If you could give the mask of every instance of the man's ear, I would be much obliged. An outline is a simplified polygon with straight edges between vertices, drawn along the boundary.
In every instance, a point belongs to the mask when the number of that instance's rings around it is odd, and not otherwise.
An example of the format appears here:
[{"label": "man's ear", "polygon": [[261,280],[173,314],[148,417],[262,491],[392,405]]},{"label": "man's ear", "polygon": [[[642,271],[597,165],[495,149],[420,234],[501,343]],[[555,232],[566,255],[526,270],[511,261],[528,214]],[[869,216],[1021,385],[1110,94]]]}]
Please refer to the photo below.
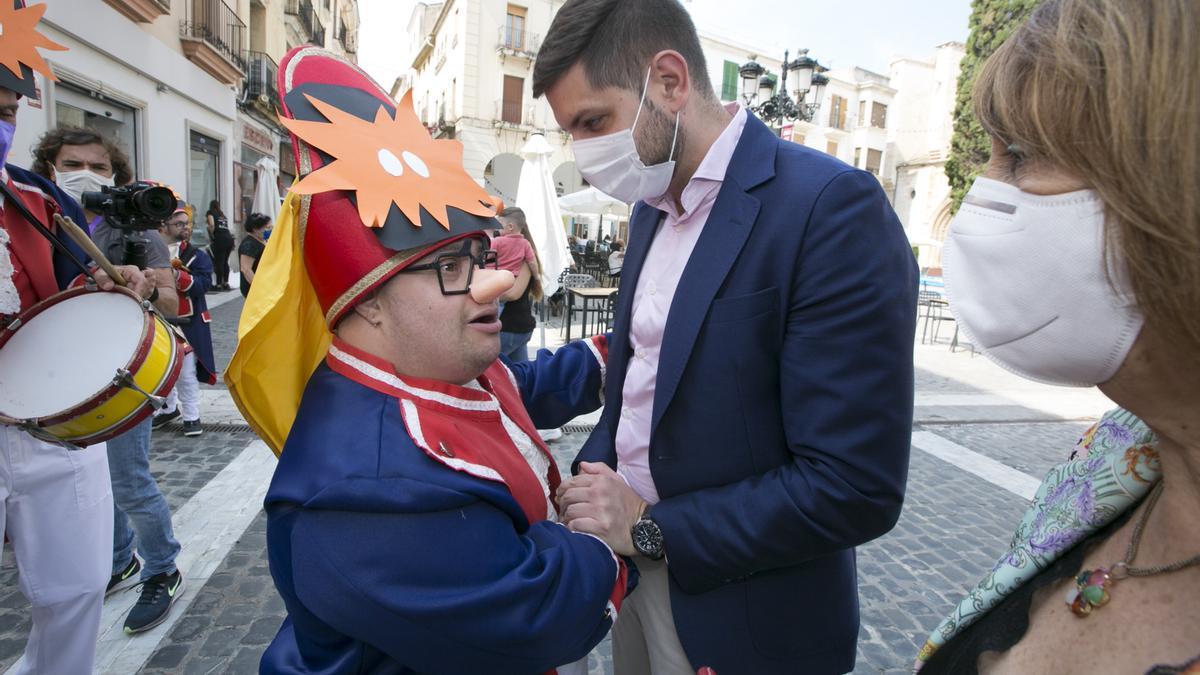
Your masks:
[{"label": "man's ear", "polygon": [[382,316],[383,312],[378,293],[373,292],[354,305],[353,309],[354,313],[362,318],[373,327],[378,327],[382,322],[383,318]]},{"label": "man's ear", "polygon": [[678,112],[685,107],[691,92],[691,86],[689,65],[679,52],[672,50],[664,50],[657,53],[652,59],[651,92],[660,94],[659,99],[671,114]]},{"label": "man's ear", "polygon": [[53,164],[47,164],[47,170],[49,174],[48,178],[51,182],[56,183],[56,171]]}]

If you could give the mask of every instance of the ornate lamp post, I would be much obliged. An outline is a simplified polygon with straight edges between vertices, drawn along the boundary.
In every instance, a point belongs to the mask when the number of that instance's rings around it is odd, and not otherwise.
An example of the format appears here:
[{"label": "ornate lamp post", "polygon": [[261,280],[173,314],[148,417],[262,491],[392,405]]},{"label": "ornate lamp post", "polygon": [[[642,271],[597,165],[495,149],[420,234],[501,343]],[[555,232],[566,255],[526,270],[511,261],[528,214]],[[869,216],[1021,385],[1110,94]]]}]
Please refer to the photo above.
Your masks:
[{"label": "ornate lamp post", "polygon": [[[787,50],[784,57],[778,91],[772,78],[764,74],[766,69],[752,59],[739,69],[742,82],[742,96],[747,106],[768,125],[775,126],[791,120],[812,121],[819,107],[824,88],[828,83],[828,77],[823,74],[827,69],[808,55],[808,49],[802,49],[795,60],[789,61]],[[794,100],[789,94],[787,85],[789,71],[795,72]]]}]

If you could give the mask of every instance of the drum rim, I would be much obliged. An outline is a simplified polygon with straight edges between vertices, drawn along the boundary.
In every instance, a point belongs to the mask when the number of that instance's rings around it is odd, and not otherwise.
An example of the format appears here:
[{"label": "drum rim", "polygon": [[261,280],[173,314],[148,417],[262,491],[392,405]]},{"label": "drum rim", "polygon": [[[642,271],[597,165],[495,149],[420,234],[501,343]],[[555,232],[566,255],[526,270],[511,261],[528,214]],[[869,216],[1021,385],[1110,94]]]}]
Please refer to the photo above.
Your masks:
[{"label": "drum rim", "polygon": [[[149,406],[144,406],[133,415],[115,426],[88,436],[78,437],[64,441],[83,447],[107,441],[128,431],[144,421],[147,417],[153,414],[153,409]],[[171,382],[177,379],[182,370],[184,359],[176,358],[173,365],[164,378],[164,382]],[[172,347],[175,354],[180,354],[180,339],[177,333],[171,330],[171,326],[164,321],[162,323],[172,339]],[[156,396],[166,396],[172,387],[161,387],[152,393]],[[73,416],[59,422],[64,422],[75,417]]]},{"label": "drum rim", "polygon": [[[55,294],[37,303],[18,316],[17,328],[13,329],[12,324],[0,331],[0,349],[2,349],[16,332],[39,314],[51,307],[75,297],[95,293],[116,293],[126,295],[141,305],[142,299],[131,291],[123,287],[115,287],[108,291],[79,286]],[[121,391],[120,387],[110,382],[97,393],[68,409],[53,413],[47,416],[19,418],[0,412],[10,418],[20,420],[20,422],[42,428],[54,426],[78,417],[84,410],[93,408],[116,396]],[[143,325],[142,336],[132,358],[122,367],[132,373],[136,372],[147,359],[155,336],[156,316],[143,307]],[[179,338],[168,328],[176,344]]]}]

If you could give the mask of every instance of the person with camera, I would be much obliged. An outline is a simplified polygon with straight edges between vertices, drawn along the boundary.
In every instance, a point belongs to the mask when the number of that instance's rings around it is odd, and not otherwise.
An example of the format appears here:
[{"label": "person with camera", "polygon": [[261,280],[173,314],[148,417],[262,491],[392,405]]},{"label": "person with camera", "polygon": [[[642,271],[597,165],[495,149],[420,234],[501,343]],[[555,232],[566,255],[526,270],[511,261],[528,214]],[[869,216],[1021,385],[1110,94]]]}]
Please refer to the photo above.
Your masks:
[{"label": "person with camera", "polygon": [[[61,126],[44,133],[34,150],[34,161],[32,170],[56,183],[60,188],[79,203],[83,192],[99,192],[104,186],[124,185],[132,181],[132,173],[127,156],[113,141],[92,130],[69,126]],[[84,220],[78,224],[90,233],[102,219],[102,215],[84,208]]]},{"label": "person with camera", "polygon": [[228,220],[224,214],[218,200],[212,199],[206,214],[206,224],[210,242],[215,275],[215,289],[225,291],[232,290],[229,281],[230,272],[229,257],[234,248],[235,240],[229,228]]},{"label": "person with camera", "polygon": [[[128,170],[117,176],[115,169],[128,163],[115,145],[93,137],[49,132],[41,138],[33,153],[45,178],[62,178],[77,167],[72,160],[87,157],[87,171],[97,176],[81,182],[84,188],[78,195],[93,241],[109,260],[143,269],[155,287],[149,298],[157,310],[170,320],[177,316],[180,305],[175,272],[167,246],[160,236],[146,236],[146,230],[155,230],[175,209],[176,199],[171,190],[150,182],[121,183],[132,178]],[[115,504],[111,577],[106,588],[106,596],[140,583],[143,590],[126,620],[124,630],[130,634],[148,630],[163,620],[183,586],[174,561],[181,547],[174,537],[169,507],[151,473],[148,461],[153,420],[149,418],[107,442],[108,465]],[[144,566],[134,554],[135,544],[145,561]],[[72,139],[90,141],[82,144],[71,144]]]},{"label": "person with camera", "polygon": [[[22,656],[10,673],[85,673],[92,672],[108,567],[113,512],[107,458],[104,443],[83,448],[44,441],[16,426],[0,426],[0,533],[10,540],[20,577],[20,589],[31,604],[32,627]],[[0,65],[0,176],[5,195],[0,203],[0,326],[9,326],[34,305],[56,294],[81,279],[79,263],[90,267],[88,257],[80,247],[59,232],[52,218],[55,212],[85,223],[80,206],[54,183],[32,172],[4,163],[13,141],[21,98],[37,96],[32,67],[22,62],[17,72]],[[136,266],[117,266],[132,291],[147,298],[154,287]],[[0,48],[0,64],[20,59],[13,51],[19,31],[11,25]],[[110,291],[115,284],[104,272],[95,269],[91,274],[99,288]],[[52,234],[52,243],[27,219],[27,215]],[[102,340],[101,332],[86,339]],[[18,7],[16,13],[37,11]],[[52,78],[48,69],[39,71]]]},{"label": "person with camera", "polygon": [[199,413],[199,382],[203,381],[210,385],[217,383],[206,294],[212,285],[213,264],[207,253],[190,242],[192,226],[191,207],[179,199],[175,212],[164,223],[159,232],[170,252],[173,266],[177,272],[176,286],[180,299],[178,316],[173,322],[180,327],[192,349],[185,356],[179,381],[169,394],[166,407],[154,417],[153,428],[157,429],[182,415],[183,436],[194,437],[202,434]]}]

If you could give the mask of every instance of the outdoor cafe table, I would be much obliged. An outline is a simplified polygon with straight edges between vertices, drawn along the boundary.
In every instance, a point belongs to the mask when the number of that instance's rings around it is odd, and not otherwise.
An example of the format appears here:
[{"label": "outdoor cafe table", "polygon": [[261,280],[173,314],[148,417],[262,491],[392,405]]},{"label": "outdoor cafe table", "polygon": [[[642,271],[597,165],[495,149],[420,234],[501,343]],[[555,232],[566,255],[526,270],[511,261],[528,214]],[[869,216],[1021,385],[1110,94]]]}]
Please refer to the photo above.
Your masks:
[{"label": "outdoor cafe table", "polygon": [[571,319],[575,296],[581,298],[583,311],[581,333],[581,338],[586,336],[582,334],[587,330],[587,320],[590,303],[595,300],[605,301],[619,289],[615,287],[593,287],[589,288],[570,288],[568,295],[568,304],[566,312],[566,342],[571,342]]}]

